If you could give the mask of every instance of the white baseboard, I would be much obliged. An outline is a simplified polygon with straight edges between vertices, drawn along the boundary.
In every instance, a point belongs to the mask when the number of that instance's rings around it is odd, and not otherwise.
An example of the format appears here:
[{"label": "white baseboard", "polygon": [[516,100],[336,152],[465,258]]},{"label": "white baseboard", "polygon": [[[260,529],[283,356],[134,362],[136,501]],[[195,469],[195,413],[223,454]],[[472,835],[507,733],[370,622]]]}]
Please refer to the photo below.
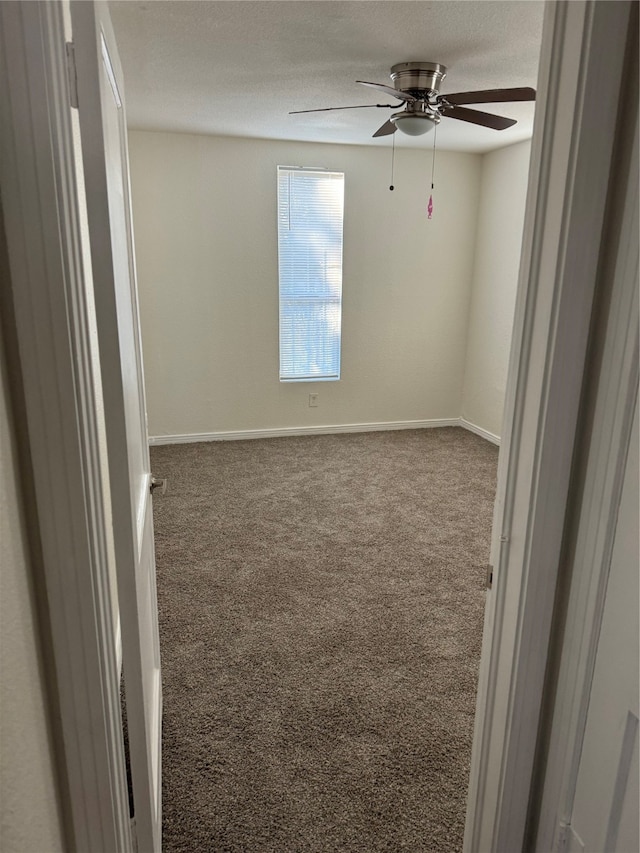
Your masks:
[{"label": "white baseboard", "polygon": [[154,436],[150,436],[149,441],[150,445],[158,445],[232,440],[256,439],[292,436],[369,432],[376,431],[447,427],[460,425],[459,419],[444,419],[420,420],[317,426],[218,432],[193,434]]},{"label": "white baseboard", "polygon": [[458,422],[460,426],[498,446],[500,446],[501,441],[500,437],[462,418],[460,418]]},{"label": "white baseboard", "polygon": [[300,427],[215,432],[211,433],[178,434],[149,437],[149,444],[153,446],[202,442],[259,439],[280,437],[345,433],[448,427],[462,427],[480,436],[494,444],[500,445],[499,437],[461,418],[448,419],[415,420],[407,421],[366,423]]}]

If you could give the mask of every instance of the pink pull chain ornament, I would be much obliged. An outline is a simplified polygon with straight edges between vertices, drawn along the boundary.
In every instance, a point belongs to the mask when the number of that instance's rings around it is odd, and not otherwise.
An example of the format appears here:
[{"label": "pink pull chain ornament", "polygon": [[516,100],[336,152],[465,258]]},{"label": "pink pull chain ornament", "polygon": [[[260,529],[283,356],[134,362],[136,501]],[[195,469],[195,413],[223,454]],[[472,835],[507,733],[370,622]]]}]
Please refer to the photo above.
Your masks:
[{"label": "pink pull chain ornament", "polygon": [[433,209],[433,202],[432,195],[430,195],[427,208],[428,218],[428,219],[432,219]]}]

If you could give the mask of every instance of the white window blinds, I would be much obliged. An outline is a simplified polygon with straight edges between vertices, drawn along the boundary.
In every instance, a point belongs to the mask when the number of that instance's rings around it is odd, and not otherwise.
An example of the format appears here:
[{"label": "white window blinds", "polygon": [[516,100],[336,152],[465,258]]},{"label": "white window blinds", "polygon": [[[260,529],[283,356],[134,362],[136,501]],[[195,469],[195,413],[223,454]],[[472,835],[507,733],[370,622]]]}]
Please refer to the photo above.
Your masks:
[{"label": "white window blinds", "polygon": [[279,322],[280,338],[280,381],[337,380],[340,376],[343,221],[344,173],[300,168],[278,167]]}]

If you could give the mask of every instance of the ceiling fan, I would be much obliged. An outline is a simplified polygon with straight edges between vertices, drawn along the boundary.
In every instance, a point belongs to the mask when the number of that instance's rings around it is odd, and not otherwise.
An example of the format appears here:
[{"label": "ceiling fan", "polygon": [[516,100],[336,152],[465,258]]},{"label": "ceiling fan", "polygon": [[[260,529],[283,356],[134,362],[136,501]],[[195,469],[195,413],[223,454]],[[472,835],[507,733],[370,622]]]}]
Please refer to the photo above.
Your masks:
[{"label": "ceiling fan", "polygon": [[[503,130],[515,124],[516,120],[468,108],[462,105],[536,100],[536,91],[528,87],[485,90],[439,95],[439,88],[447,73],[447,68],[439,63],[421,61],[400,63],[391,67],[390,76],[394,86],[356,80],[360,84],[383,92],[404,103],[404,108],[393,114],[372,136],[379,137],[395,133],[398,129],[411,136],[418,136],[426,133],[440,123],[442,117],[456,119],[497,130]],[[399,104],[370,104],[364,105],[291,111],[290,114],[361,108],[398,108]]]}]

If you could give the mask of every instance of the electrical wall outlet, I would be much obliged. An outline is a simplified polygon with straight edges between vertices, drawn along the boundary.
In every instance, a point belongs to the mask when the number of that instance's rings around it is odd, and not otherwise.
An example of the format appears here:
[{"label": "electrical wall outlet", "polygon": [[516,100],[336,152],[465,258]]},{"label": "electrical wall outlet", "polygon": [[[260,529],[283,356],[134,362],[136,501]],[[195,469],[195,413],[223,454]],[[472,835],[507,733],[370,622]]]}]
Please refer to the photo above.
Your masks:
[{"label": "electrical wall outlet", "polygon": [[309,395],[309,404],[308,402],[309,407],[317,407],[318,405],[318,394],[316,393],[312,393],[310,394]]}]

